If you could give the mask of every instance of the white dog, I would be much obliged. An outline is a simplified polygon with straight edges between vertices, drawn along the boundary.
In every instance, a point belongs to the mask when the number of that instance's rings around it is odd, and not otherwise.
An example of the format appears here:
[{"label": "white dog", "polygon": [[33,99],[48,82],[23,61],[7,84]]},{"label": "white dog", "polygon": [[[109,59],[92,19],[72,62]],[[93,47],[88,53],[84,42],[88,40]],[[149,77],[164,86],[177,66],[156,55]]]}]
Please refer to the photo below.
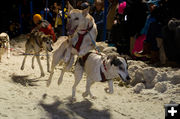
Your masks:
[{"label": "white dog", "polygon": [[47,83],[47,86],[49,86],[51,82],[54,71],[55,66],[60,62],[62,62],[66,63],[66,65],[63,70],[62,69],[61,75],[58,81],[58,83],[59,85],[62,81],[63,76],[65,72],[65,71],[69,70],[72,66],[74,61],[74,55],[76,55],[79,57],[81,57],[85,55],[91,50],[95,49],[95,43],[97,35],[97,30],[96,25],[93,18],[89,13],[89,8],[82,10],[74,9],[69,3],[68,6],[68,11],[69,9],[67,22],[68,37],[64,40],[63,40],[61,45],[60,46],[55,52],[53,55],[53,58],[51,67],[51,71],[49,79]]},{"label": "white dog", "polygon": [[94,52],[89,52],[88,54],[81,58],[80,57],[76,63],[74,76],[75,78],[75,82],[72,88],[72,98],[75,99],[75,96],[76,88],[82,78],[84,71],[87,75],[86,90],[82,95],[84,97],[90,95],[91,98],[94,98],[90,90],[90,88],[94,82],[103,82],[107,81],[109,86],[109,87],[104,90],[109,93],[113,93],[113,81],[112,79],[120,76],[123,81],[127,81],[131,79],[130,78],[128,72],[128,66],[127,62],[124,58],[114,55],[109,55],[109,56],[102,54],[100,55]]},{"label": "white dog", "polygon": [[7,58],[10,58],[10,42],[8,34],[7,34],[3,32],[3,33],[0,34],[0,61],[1,63],[1,58],[5,51],[7,51]]}]

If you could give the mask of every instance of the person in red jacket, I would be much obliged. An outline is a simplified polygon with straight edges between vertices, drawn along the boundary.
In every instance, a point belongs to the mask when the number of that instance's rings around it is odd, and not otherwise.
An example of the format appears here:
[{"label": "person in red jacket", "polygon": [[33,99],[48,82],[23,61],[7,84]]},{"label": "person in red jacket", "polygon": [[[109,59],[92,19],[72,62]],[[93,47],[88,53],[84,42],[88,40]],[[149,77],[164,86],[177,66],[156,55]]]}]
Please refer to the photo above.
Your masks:
[{"label": "person in red jacket", "polygon": [[33,17],[33,21],[37,28],[38,27],[39,27],[39,31],[41,31],[45,33],[47,35],[52,35],[53,39],[53,42],[56,42],[57,41],[56,36],[53,29],[51,24],[46,20],[43,19],[40,14],[35,14]]}]

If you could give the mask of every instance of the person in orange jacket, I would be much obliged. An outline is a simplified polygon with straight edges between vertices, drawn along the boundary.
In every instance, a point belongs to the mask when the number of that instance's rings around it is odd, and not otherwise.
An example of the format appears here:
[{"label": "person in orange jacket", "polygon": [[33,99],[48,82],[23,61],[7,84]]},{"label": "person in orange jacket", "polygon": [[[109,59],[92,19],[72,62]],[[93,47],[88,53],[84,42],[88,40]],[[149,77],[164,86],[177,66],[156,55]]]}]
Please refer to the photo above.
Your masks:
[{"label": "person in orange jacket", "polygon": [[51,24],[46,20],[43,19],[40,14],[35,14],[33,17],[33,21],[37,28],[38,27],[39,27],[39,31],[41,31],[45,33],[47,35],[52,35],[53,39],[53,42],[56,42],[57,40],[56,36],[53,29]]}]

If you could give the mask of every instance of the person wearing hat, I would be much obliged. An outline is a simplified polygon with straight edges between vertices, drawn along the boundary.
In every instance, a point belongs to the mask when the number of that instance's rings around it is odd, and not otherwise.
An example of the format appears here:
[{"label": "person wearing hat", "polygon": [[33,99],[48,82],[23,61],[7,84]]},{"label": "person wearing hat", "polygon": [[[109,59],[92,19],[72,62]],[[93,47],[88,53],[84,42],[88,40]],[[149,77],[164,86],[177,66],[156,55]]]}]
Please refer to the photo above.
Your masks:
[{"label": "person wearing hat", "polygon": [[33,17],[33,21],[37,28],[38,27],[39,27],[39,31],[41,31],[45,33],[47,35],[52,35],[53,39],[53,42],[56,42],[57,38],[56,40],[56,36],[53,29],[51,24],[46,20],[44,20],[40,14],[35,14]]}]

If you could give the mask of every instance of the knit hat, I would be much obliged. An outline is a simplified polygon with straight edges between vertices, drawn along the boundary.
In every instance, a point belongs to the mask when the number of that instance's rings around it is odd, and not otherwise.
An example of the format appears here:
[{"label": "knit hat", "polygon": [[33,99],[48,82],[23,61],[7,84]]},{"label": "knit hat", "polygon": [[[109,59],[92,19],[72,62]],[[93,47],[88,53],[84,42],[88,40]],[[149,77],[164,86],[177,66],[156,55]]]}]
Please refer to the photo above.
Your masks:
[{"label": "knit hat", "polygon": [[38,23],[41,19],[42,21],[42,18],[40,14],[35,14],[33,17],[33,18],[34,23]]}]

